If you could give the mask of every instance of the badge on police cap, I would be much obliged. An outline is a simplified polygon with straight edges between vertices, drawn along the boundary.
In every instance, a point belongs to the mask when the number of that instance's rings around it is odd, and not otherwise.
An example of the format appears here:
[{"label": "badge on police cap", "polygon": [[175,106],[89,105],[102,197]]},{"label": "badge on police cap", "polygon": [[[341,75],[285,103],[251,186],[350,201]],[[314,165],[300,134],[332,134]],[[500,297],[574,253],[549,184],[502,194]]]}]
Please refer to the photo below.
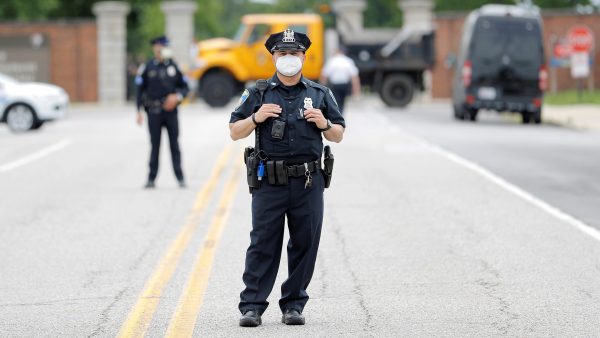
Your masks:
[{"label": "badge on police cap", "polygon": [[282,40],[284,42],[291,42],[291,43],[295,42],[294,33],[294,31],[290,29],[286,29],[284,32],[284,36]]}]

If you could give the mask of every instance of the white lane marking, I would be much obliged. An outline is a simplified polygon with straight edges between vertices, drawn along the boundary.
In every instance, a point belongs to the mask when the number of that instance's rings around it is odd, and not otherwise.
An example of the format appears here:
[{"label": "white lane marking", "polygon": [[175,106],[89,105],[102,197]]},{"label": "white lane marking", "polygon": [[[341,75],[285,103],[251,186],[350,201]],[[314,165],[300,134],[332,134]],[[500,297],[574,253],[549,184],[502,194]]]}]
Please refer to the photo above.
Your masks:
[{"label": "white lane marking", "polygon": [[59,142],[38,151],[15,161],[0,166],[0,172],[6,172],[17,168],[47,156],[64,148],[71,144],[71,139],[66,139]]},{"label": "white lane marking", "polygon": [[[470,170],[491,181],[502,188],[514,194],[544,211],[570,225],[595,239],[600,241],[600,231],[571,215],[553,206],[502,178],[481,166],[439,146],[413,135],[404,134],[406,137],[439,154],[453,162],[463,166]],[[390,132],[394,133],[398,133],[398,127],[390,127]]]}]

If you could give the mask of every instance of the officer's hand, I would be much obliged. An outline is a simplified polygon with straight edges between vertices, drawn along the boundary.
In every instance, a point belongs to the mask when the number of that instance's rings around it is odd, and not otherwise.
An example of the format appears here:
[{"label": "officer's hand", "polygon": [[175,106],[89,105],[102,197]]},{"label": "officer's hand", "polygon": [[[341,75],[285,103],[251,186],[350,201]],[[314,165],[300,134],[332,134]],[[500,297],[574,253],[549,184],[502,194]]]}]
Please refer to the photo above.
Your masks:
[{"label": "officer's hand", "polygon": [[174,110],[179,102],[179,98],[177,94],[169,94],[166,99],[163,105],[163,109],[166,111],[170,111]]},{"label": "officer's hand", "polygon": [[327,126],[327,120],[320,109],[316,109],[312,108],[314,109],[306,109],[304,112],[305,119],[309,122],[315,123],[316,126],[320,129],[325,129]]},{"label": "officer's hand", "polygon": [[137,112],[136,117],[136,123],[141,126],[142,125],[144,120],[143,116],[141,112]]},{"label": "officer's hand", "polygon": [[256,122],[261,123],[263,122],[270,117],[278,117],[280,113],[281,115],[282,110],[280,106],[276,104],[272,104],[271,103],[267,104],[263,104],[260,108],[255,114],[255,118]]}]

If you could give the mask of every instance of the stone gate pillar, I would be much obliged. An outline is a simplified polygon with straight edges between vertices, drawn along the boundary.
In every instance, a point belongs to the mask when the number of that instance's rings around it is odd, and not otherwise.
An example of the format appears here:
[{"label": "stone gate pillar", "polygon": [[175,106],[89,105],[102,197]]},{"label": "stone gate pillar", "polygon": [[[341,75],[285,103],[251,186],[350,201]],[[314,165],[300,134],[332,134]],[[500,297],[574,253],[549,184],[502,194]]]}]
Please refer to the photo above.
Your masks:
[{"label": "stone gate pillar", "polygon": [[359,32],[363,30],[363,13],[366,8],[366,0],[335,0],[332,5],[333,9],[336,14],[336,23],[338,31],[347,33],[352,32]]},{"label": "stone gate pillar", "polygon": [[403,12],[403,26],[409,26],[414,29],[425,31],[432,31],[434,27],[434,22],[433,24],[434,17],[433,10],[434,4],[433,0],[398,0],[398,6]]},{"label": "stone gate pillar", "polygon": [[161,4],[161,8],[165,15],[165,32],[171,43],[171,47],[174,53],[173,58],[184,72],[189,70],[191,62],[190,48],[194,38],[194,13],[197,9],[197,3],[194,1],[185,1],[166,1]]},{"label": "stone gate pillar", "polygon": [[120,103],[125,102],[126,98],[126,16],[130,10],[130,6],[126,3],[119,1],[105,1],[95,3],[92,9],[97,18],[98,49],[98,98],[101,103]]}]

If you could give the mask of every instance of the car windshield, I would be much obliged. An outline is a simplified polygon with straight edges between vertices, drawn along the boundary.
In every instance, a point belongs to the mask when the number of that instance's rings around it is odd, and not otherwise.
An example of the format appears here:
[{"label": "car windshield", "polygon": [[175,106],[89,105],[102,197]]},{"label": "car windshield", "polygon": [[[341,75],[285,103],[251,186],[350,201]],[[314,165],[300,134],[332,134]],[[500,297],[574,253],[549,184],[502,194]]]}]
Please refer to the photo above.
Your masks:
[{"label": "car windshield", "polygon": [[0,83],[11,84],[17,84],[18,82],[17,80],[7,75],[3,74],[0,73]]},{"label": "car windshield", "polygon": [[243,36],[247,26],[245,24],[241,23],[238,29],[233,38],[234,41],[239,42],[241,41],[241,39]]},{"label": "car windshield", "polygon": [[507,56],[517,64],[527,66],[540,67],[543,58],[540,27],[535,20],[513,18],[509,17],[505,18],[488,18],[484,17],[477,22],[474,35],[471,44],[471,55],[474,63],[478,61],[484,64],[496,64],[501,59]]}]

